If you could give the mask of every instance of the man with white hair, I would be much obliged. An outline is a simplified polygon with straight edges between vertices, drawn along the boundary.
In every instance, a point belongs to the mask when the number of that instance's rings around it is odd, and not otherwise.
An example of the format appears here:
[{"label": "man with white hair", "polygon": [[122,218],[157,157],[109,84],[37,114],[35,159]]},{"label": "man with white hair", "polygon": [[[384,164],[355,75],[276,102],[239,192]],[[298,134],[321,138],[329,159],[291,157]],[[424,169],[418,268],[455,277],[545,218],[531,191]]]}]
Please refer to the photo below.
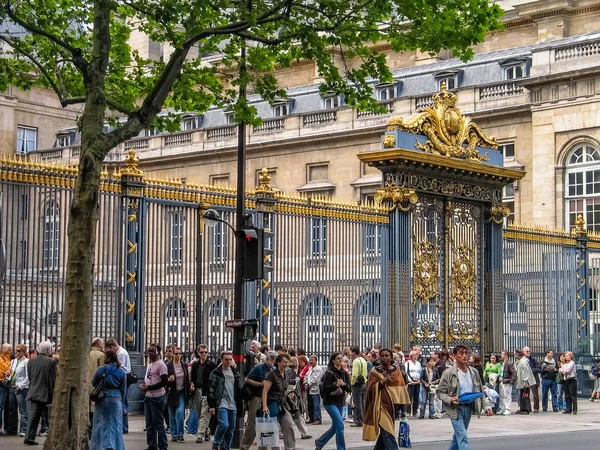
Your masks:
[{"label": "man with white hair", "polygon": [[255,363],[256,365],[261,364],[265,362],[267,358],[267,356],[260,351],[260,344],[257,340],[253,340],[250,345],[250,351],[254,352],[255,358]]},{"label": "man with white hair", "polygon": [[52,401],[57,372],[57,366],[56,362],[52,357],[53,344],[47,340],[38,345],[37,350],[39,355],[28,363],[29,390],[27,397],[29,408],[27,434],[24,441],[24,445],[37,445],[35,438],[39,422],[45,409]]},{"label": "man with white hair", "polygon": [[525,346],[522,351],[524,355],[527,359],[529,363],[532,372],[534,376],[536,381],[536,385],[529,386],[533,395],[533,413],[539,413],[539,407],[540,401],[539,396],[539,392],[538,388],[540,384],[540,379],[539,377],[541,373],[541,367],[534,357],[532,355],[530,347]]}]

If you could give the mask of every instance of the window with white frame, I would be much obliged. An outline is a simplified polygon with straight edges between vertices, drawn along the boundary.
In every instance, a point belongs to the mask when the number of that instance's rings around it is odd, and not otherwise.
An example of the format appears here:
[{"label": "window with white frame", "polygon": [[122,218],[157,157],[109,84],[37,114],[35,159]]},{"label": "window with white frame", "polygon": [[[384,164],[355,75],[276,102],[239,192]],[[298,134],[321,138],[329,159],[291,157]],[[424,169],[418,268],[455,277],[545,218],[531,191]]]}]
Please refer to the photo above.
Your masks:
[{"label": "window with white frame", "polygon": [[526,76],[525,65],[524,63],[520,64],[517,64],[504,67],[504,80],[510,80],[522,78]]},{"label": "window with white frame", "polygon": [[365,224],[365,252],[368,256],[377,257],[381,256],[381,226],[377,224]]},{"label": "window with white frame", "polygon": [[326,256],[327,244],[327,223],[325,218],[311,218],[310,241],[310,258],[320,258]]},{"label": "window with white frame", "polygon": [[17,129],[17,153],[26,153],[37,150],[37,136],[38,130],[35,128],[19,126]]},{"label": "window with white frame", "polygon": [[44,229],[43,246],[43,268],[50,270],[57,269],[59,264],[60,232],[60,209],[58,204],[55,200],[51,199],[45,203],[43,222]]},{"label": "window with white frame", "polygon": [[[229,228],[225,223],[219,222],[213,227],[213,238],[212,261],[215,263],[223,263],[227,261],[228,255],[228,234]],[[222,213],[222,219],[227,222],[228,218],[228,213]]]},{"label": "window with white frame", "polygon": [[329,109],[338,108],[340,105],[340,97],[338,96],[325,96],[327,97],[323,97],[323,108],[325,109]]},{"label": "window with white frame", "polygon": [[508,207],[510,211],[509,215],[505,219],[505,225],[514,223],[515,211],[515,202],[514,185],[511,183],[503,188],[503,203]]},{"label": "window with white frame", "polygon": [[61,135],[58,135],[57,138],[57,147],[66,147],[70,145],[70,142],[69,135],[63,135],[65,134]]},{"label": "window with white frame", "polygon": [[233,112],[227,112],[229,113],[225,113],[225,120],[226,124],[235,124],[235,117]]},{"label": "window with white frame", "polygon": [[183,213],[180,211],[170,213],[170,238],[169,261],[171,265],[178,265],[182,263],[183,245]]},{"label": "window with white frame", "polygon": [[503,143],[498,145],[498,149],[502,154],[505,159],[512,158],[516,157],[515,156],[515,147],[514,142],[506,142],[508,143]]},{"label": "window with white frame", "polygon": [[394,84],[388,84],[386,85],[380,85],[377,90],[377,94],[379,102],[380,101],[385,101],[396,98],[396,85]]},{"label": "window with white frame", "polygon": [[583,144],[575,148],[566,159],[565,182],[566,180],[565,193],[566,229],[572,229],[579,214],[583,216],[588,230],[596,233],[600,232],[600,154],[596,148],[588,144]]},{"label": "window with white frame", "polygon": [[282,103],[277,103],[272,106],[273,113],[273,117],[279,117],[288,115],[288,103],[286,102],[280,102]]},{"label": "window with white frame", "polygon": [[442,86],[445,84],[446,88],[449,90],[455,89],[456,88],[458,84],[457,82],[457,78],[455,74],[450,74],[452,75],[447,75],[439,77],[436,78],[437,82],[438,90],[442,90]]},{"label": "window with white frame", "polygon": [[182,130],[185,131],[190,131],[194,130],[198,128],[198,118],[194,116],[192,117],[188,116],[183,118],[182,123]]}]

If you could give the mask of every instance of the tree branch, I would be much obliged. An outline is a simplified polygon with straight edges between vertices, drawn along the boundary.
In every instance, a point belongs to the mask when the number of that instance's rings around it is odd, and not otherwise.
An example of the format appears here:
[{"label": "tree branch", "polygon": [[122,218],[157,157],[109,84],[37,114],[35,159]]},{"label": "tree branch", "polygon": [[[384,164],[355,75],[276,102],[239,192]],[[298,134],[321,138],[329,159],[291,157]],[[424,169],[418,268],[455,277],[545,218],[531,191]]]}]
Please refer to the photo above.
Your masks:
[{"label": "tree branch", "polygon": [[82,56],[82,50],[71,45],[53,34],[26,22],[17,16],[11,9],[8,3],[6,3],[3,8],[12,21],[21,26],[32,33],[45,37],[59,46],[62,47],[68,51],[73,55],[73,62],[79,69],[83,71],[88,63]]}]

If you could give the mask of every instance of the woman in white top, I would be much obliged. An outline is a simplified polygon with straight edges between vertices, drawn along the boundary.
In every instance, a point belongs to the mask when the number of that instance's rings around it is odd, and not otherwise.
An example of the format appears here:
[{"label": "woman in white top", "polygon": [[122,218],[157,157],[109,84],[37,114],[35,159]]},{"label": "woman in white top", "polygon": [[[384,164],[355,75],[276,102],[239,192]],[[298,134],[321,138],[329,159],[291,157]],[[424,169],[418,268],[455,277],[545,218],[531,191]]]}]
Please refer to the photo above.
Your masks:
[{"label": "woman in white top", "polygon": [[16,398],[16,403],[20,417],[19,430],[19,436],[24,437],[27,431],[27,424],[28,420],[27,405],[26,399],[29,387],[29,384],[27,368],[28,361],[27,348],[22,344],[18,344],[16,347],[16,358],[12,360],[10,369],[11,375],[11,382],[10,395],[14,395]]},{"label": "woman in white top", "polygon": [[576,365],[573,360],[574,356],[572,352],[568,351],[565,354],[565,364],[560,367],[559,372],[563,377],[563,388],[565,393],[566,405],[566,410],[562,414],[570,414],[577,415],[577,378]]},{"label": "woman in white top", "polygon": [[412,406],[412,413],[413,417],[417,416],[419,404],[419,397],[421,385],[421,376],[422,368],[420,363],[417,359],[419,354],[415,351],[411,351],[409,357],[411,358],[405,363],[405,367],[408,379],[408,391]]}]

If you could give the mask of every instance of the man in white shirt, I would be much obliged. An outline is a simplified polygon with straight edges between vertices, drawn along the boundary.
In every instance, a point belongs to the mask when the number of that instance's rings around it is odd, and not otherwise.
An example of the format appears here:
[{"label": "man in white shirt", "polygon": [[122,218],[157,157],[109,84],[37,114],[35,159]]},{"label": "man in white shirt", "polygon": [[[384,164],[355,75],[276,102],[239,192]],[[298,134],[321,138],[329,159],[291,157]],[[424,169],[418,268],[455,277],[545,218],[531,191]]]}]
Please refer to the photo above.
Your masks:
[{"label": "man in white shirt", "polygon": [[312,415],[310,418],[310,422],[314,425],[318,425],[322,423],[320,396],[320,391],[319,386],[324,373],[323,369],[318,364],[317,357],[313,355],[309,359],[309,364],[311,367],[307,373],[306,378],[309,389],[308,394],[309,402],[312,406],[312,409],[309,408],[309,415],[312,410]]},{"label": "man in white shirt", "polygon": [[[105,346],[106,350],[111,350],[116,352],[118,360],[122,369],[128,374],[131,372],[131,364],[129,355],[127,351],[122,347],[118,343],[114,338],[110,338],[106,340]],[[122,430],[123,434],[128,434],[128,392],[129,384],[127,384],[125,391],[125,396],[123,404],[123,421]]]}]

